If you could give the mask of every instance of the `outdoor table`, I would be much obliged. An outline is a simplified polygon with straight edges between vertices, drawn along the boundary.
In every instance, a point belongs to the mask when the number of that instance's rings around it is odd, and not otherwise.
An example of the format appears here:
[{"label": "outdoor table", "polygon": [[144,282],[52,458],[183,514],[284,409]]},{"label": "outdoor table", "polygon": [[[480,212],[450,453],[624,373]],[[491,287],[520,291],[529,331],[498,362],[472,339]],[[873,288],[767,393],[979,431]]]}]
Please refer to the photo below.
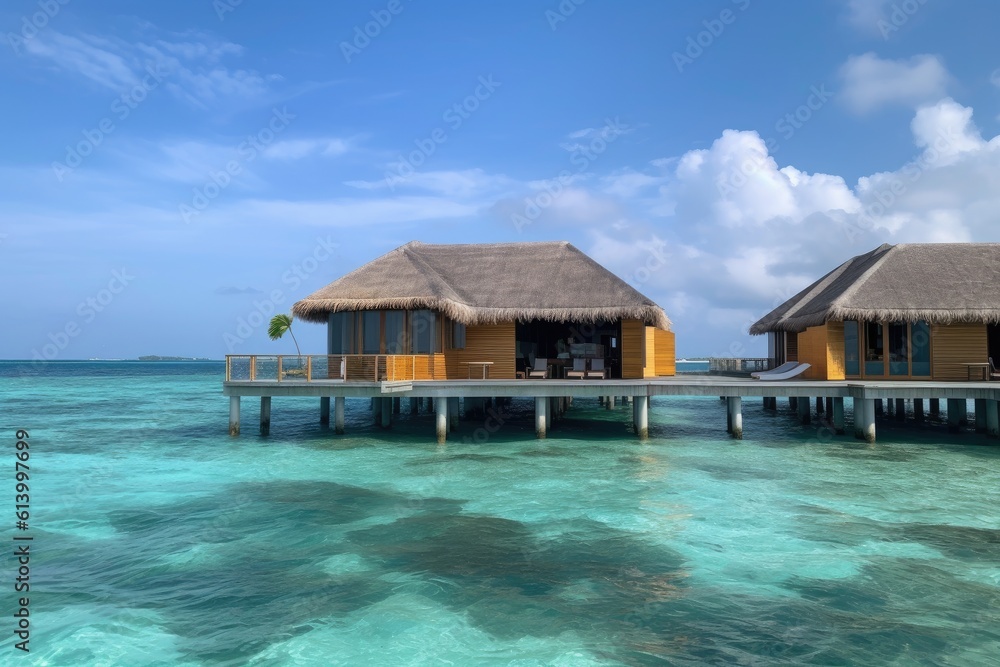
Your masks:
[{"label": "outdoor table", "polygon": [[[987,361],[980,363],[968,363],[960,364],[967,367],[967,376],[969,380],[980,379],[985,381],[989,381],[990,365]],[[978,378],[973,378],[973,370],[977,371]]]},{"label": "outdoor table", "polygon": [[469,362],[464,362],[469,366],[468,373],[469,379],[473,378],[472,370],[475,365],[481,367],[481,379],[487,379],[489,376],[489,367],[493,365],[494,362],[488,361],[471,361]]}]

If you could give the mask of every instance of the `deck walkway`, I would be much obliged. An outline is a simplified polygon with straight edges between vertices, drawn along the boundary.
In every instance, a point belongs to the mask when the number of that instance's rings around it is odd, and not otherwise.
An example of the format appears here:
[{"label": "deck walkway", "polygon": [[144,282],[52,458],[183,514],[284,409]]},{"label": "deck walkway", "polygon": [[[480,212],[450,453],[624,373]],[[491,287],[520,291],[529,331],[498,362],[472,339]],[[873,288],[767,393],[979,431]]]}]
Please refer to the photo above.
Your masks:
[{"label": "deck walkway", "polygon": [[317,397],[321,399],[320,420],[329,424],[330,400],[334,399],[336,431],[343,433],[344,398],[372,398],[376,419],[388,427],[395,399],[408,399],[434,399],[438,442],[443,442],[450,427],[454,429],[460,399],[535,398],[536,434],[543,439],[552,417],[564,413],[573,398],[602,398],[612,405],[616,398],[627,398],[633,407],[633,424],[640,439],[648,435],[649,398],[655,396],[716,396],[727,400],[727,430],[736,438],[742,438],[742,398],[763,398],[765,407],[776,408],[776,398],[789,398],[804,422],[809,420],[811,399],[825,402],[837,433],[845,431],[843,399],[851,398],[855,407],[854,436],[875,442],[876,401],[914,401],[915,412],[922,416],[924,399],[929,399],[932,414],[941,398],[947,400],[948,422],[956,427],[965,417],[965,400],[975,400],[977,426],[995,436],[1000,436],[1000,382],[856,381],[811,381],[807,380],[761,381],[748,378],[682,375],[666,378],[625,380],[617,379],[468,379],[420,381],[372,382],[286,378],[282,380],[231,380],[223,383],[223,394],[230,397],[230,434],[239,435],[240,398],[261,397],[261,433],[269,432],[271,397]]}]

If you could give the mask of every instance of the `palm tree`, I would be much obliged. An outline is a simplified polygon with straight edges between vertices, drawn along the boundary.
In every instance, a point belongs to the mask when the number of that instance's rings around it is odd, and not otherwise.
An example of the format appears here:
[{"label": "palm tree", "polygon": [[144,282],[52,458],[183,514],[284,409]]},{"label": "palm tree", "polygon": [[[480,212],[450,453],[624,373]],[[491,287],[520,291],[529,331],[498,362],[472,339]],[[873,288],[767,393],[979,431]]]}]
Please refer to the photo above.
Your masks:
[{"label": "palm tree", "polygon": [[270,321],[268,330],[268,334],[271,340],[277,340],[283,337],[286,332],[290,334],[295,344],[301,366],[301,352],[296,339],[292,331],[293,315],[285,314],[276,314]]}]

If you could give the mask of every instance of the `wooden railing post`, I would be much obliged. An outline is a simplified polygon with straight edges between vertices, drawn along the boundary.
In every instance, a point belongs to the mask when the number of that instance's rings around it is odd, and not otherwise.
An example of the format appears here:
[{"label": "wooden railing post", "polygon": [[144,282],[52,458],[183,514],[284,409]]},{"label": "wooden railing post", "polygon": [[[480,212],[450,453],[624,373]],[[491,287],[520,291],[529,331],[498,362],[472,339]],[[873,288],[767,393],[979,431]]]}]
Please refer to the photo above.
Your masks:
[{"label": "wooden railing post", "polygon": [[312,355],[308,355],[306,359],[307,359],[306,374],[306,381],[311,383],[312,359]]},{"label": "wooden railing post", "polygon": [[226,359],[226,381],[229,382],[231,378],[231,356],[227,354]]},{"label": "wooden railing post", "polygon": [[282,355],[277,355],[277,380],[279,383],[282,379]]},{"label": "wooden railing post", "polygon": [[250,381],[254,381],[256,377],[256,355],[251,355],[250,360]]}]

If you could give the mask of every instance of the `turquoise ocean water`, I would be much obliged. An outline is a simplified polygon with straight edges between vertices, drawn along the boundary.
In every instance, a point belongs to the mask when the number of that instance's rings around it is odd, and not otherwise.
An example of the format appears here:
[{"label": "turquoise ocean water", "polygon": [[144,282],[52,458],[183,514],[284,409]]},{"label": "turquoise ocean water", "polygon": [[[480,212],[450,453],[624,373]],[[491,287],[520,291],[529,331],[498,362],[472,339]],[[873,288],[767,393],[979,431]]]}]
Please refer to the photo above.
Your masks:
[{"label": "turquoise ocean water", "polygon": [[13,558],[4,559],[2,664],[61,665],[793,665],[996,665],[1000,652],[1000,447],[973,433],[949,437],[938,425],[921,428],[882,424],[875,447],[797,423],[783,403],[775,415],[746,400],[744,441],[727,440],[723,406],[717,399],[653,399],[650,441],[640,444],[629,431],[629,409],[607,410],[581,400],[544,442],[534,440],[530,403],[514,403],[498,432],[468,420],[446,446],[435,445],[431,416],[403,417],[388,433],[372,426],[367,401],[347,401],[347,434],[339,437],[319,426],[316,400],[274,399],[271,437],[257,435],[258,402],[244,399],[242,437],[227,436],[228,400],[221,395],[222,363],[66,363],[49,363],[36,374],[30,364],[0,363],[0,433],[8,461],[1,494],[10,505],[7,540],[14,536],[14,431],[27,428],[31,445],[31,654],[23,656],[13,650]]}]

